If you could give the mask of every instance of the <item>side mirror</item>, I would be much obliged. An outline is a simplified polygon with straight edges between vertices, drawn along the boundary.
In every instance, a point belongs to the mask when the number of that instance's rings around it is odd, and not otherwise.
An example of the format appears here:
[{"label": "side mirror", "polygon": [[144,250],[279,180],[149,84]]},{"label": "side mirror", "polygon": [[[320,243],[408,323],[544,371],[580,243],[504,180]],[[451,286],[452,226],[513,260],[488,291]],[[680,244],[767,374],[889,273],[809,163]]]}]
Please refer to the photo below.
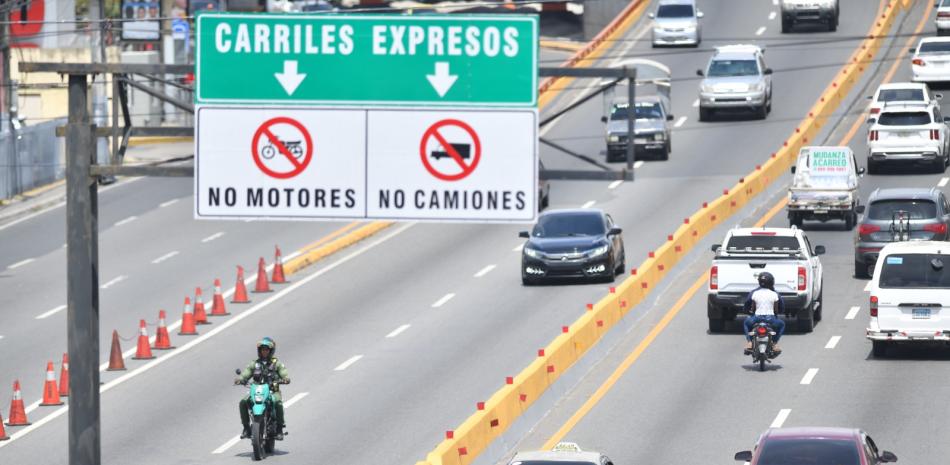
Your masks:
[{"label": "side mirror", "polygon": [[528,231],[520,231],[518,235],[519,235],[520,238],[530,238],[530,235]]},{"label": "side mirror", "polygon": [[827,252],[826,251],[825,247],[822,245],[817,245],[816,247],[815,245],[814,255],[823,255]]},{"label": "side mirror", "polygon": [[916,47],[910,47],[909,50],[910,53],[916,53]]},{"label": "side mirror", "polygon": [[697,18],[702,18],[704,17],[704,13],[702,11],[698,11],[696,15]]},{"label": "side mirror", "polygon": [[944,118],[943,116],[943,121],[946,122],[950,122],[950,116],[945,116]]},{"label": "side mirror", "polygon": [[606,123],[608,120],[609,119],[605,116],[602,116],[600,119],[600,120],[602,123]]},{"label": "side mirror", "polygon": [[648,17],[652,19],[656,18],[655,17],[655,14],[651,12],[652,13],[648,13]]},{"label": "side mirror", "polygon": [[895,462],[899,459],[897,457],[894,453],[885,450],[881,454],[879,458],[881,462],[889,463],[891,462]]},{"label": "side mirror", "polygon": [[866,170],[864,167],[861,167],[857,169],[857,173],[858,175],[862,175],[865,174]]},{"label": "side mirror", "polygon": [[674,115],[670,114],[667,114],[666,116],[666,120],[669,121],[673,121],[674,119]]},{"label": "side mirror", "polygon": [[866,121],[867,124],[872,125],[876,123],[876,119],[874,118],[868,118]]},{"label": "side mirror", "polygon": [[859,205],[855,207],[855,209],[856,213],[861,214],[863,214],[864,213],[866,208],[865,207],[864,205]]},{"label": "side mirror", "polygon": [[713,244],[711,247],[711,251],[716,252],[721,248],[721,244]]},{"label": "side mirror", "polygon": [[765,68],[765,71],[764,69],[763,74],[767,75],[771,75],[773,74],[773,70],[770,68]]},{"label": "side mirror", "polygon": [[943,99],[943,94],[939,93],[935,93],[937,94],[934,94],[934,98],[937,99]]},{"label": "side mirror", "polygon": [[235,373],[236,375],[240,375],[241,374],[241,370],[239,369],[235,369]]},{"label": "side mirror", "polygon": [[735,454],[734,458],[736,461],[751,462],[752,458],[752,452],[750,451],[740,451]]},{"label": "side mirror", "polygon": [[873,100],[873,95],[870,95],[865,98],[868,100]]},{"label": "side mirror", "polygon": [[613,227],[608,231],[608,235],[618,235],[622,233],[622,229],[618,227]]},{"label": "side mirror", "polygon": [[797,173],[796,172],[797,167],[796,166],[792,166],[790,169],[791,173],[793,174]]},{"label": "side mirror", "polygon": [[705,76],[704,75],[703,71],[701,69],[697,69],[696,74],[701,77]]}]

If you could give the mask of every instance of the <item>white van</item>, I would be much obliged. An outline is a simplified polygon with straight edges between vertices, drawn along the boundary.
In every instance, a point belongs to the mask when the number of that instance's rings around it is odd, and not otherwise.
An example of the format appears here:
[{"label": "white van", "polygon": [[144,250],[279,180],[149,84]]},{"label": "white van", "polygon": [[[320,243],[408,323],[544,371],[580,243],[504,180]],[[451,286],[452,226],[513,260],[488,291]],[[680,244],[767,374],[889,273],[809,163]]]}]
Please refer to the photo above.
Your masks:
[{"label": "white van", "polygon": [[865,336],[872,341],[874,357],[883,357],[889,345],[896,343],[950,343],[950,243],[939,241],[911,241],[891,243],[882,249],[875,267],[870,289],[870,320]]},{"label": "white van", "polygon": [[848,146],[805,146],[800,150],[796,164],[791,168],[794,178],[788,193],[788,216],[790,224],[801,228],[804,220],[816,220],[824,222],[834,219],[844,220],[846,230],[851,230],[857,222],[857,216],[859,176],[864,173],[864,168],[858,168],[853,151]]}]

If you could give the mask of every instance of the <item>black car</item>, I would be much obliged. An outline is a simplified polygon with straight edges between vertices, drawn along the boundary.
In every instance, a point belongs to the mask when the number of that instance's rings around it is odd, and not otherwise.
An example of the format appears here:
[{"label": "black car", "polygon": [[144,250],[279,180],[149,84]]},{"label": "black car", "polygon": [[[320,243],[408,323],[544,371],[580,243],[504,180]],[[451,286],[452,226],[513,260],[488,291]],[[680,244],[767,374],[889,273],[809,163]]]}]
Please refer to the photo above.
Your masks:
[{"label": "black car", "polygon": [[598,209],[567,209],[549,211],[541,214],[531,233],[524,231],[518,235],[528,239],[523,248],[521,269],[522,281],[527,285],[538,283],[548,278],[591,278],[608,282],[614,281],[616,274],[625,268],[624,246],[620,228],[616,226],[611,216]]},{"label": "black car", "polygon": [[864,214],[858,226],[855,238],[854,260],[855,278],[868,278],[873,274],[874,266],[881,249],[891,242],[915,240],[945,241],[949,239],[948,230],[950,226],[950,203],[944,194],[937,188],[891,188],[876,190],[869,195],[866,212],[863,206],[858,206],[857,211]]}]

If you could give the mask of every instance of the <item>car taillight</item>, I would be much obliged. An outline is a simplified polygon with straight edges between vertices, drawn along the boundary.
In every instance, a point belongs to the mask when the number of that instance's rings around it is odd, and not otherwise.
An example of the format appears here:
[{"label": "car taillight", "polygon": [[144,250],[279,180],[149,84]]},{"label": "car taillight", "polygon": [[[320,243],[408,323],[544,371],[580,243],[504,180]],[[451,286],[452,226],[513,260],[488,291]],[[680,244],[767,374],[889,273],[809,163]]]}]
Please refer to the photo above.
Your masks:
[{"label": "car taillight", "polygon": [[938,18],[950,18],[950,12],[944,11],[942,12],[938,12],[937,15]]},{"label": "car taillight", "polygon": [[935,129],[931,129],[933,130],[930,130],[930,140],[939,140],[939,130]]},{"label": "car taillight", "polygon": [[869,141],[875,141],[879,140],[879,131],[875,130],[871,130],[869,133]]},{"label": "car taillight", "polygon": [[870,296],[870,316],[875,317],[879,316],[878,315],[878,296]]},{"label": "car taillight", "polygon": [[880,113],[881,109],[877,107],[872,107],[869,112],[871,114],[876,114]]},{"label": "car taillight", "polygon": [[801,266],[798,269],[798,291],[802,291],[806,290],[806,268]]},{"label": "car taillight", "polygon": [[767,330],[765,327],[761,326],[759,327],[757,327],[756,331],[759,336],[763,336],[766,335],[767,331]]},{"label": "car taillight", "polygon": [[935,233],[940,234],[945,234],[947,231],[947,225],[943,223],[938,223],[936,224],[927,224],[923,226],[923,230],[926,231]]},{"label": "car taillight", "polygon": [[881,230],[880,226],[868,224],[861,224],[858,231],[860,235],[868,235]]},{"label": "car taillight", "polygon": [[718,290],[718,266],[712,266],[710,272],[710,289]]},{"label": "car taillight", "polygon": [[921,66],[926,66],[926,64],[922,59],[918,58],[914,58],[912,61],[913,66],[914,65]]}]

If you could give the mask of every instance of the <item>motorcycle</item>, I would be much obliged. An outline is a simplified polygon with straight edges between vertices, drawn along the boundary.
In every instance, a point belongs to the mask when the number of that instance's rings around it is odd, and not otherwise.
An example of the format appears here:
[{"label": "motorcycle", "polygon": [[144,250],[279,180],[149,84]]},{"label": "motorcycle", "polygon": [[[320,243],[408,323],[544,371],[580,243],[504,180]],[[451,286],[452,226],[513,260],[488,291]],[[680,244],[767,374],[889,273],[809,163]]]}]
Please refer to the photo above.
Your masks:
[{"label": "motorcycle", "polygon": [[[260,363],[256,363],[252,376],[243,385],[250,385],[250,393],[248,405],[251,422],[251,437],[253,452],[254,461],[262,460],[268,454],[273,453],[278,429],[276,409],[271,387],[272,383],[278,381],[270,371],[263,369]],[[236,374],[241,375],[241,370],[236,368]]]},{"label": "motorcycle", "polygon": [[749,334],[753,339],[752,349],[746,349],[746,355],[751,355],[753,359],[753,364],[759,364],[759,371],[765,371],[765,364],[778,356],[780,354],[773,351],[774,344],[773,340],[776,333],[767,322],[762,321],[755,324]]}]

